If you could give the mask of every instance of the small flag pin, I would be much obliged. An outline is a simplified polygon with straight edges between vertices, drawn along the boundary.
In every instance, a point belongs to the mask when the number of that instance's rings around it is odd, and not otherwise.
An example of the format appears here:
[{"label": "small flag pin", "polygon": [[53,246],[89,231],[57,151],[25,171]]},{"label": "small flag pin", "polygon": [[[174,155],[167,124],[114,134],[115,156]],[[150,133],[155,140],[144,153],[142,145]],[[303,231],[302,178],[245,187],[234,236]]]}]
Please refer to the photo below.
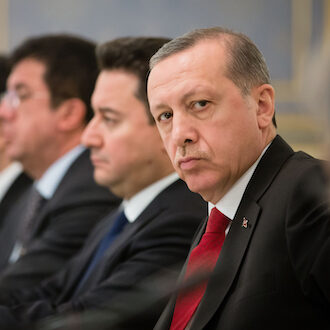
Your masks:
[{"label": "small flag pin", "polygon": [[248,220],[244,217],[243,216],[242,227],[247,228],[248,228]]}]

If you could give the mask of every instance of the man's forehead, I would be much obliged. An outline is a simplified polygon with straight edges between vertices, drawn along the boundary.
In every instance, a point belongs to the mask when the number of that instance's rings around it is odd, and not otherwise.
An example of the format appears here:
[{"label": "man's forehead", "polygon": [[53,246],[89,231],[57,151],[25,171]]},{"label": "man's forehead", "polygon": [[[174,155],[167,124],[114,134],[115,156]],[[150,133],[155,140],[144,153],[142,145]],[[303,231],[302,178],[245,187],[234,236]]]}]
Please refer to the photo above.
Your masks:
[{"label": "man's forehead", "polygon": [[46,69],[44,64],[42,62],[32,58],[27,58],[18,62],[12,69],[8,78],[7,85],[15,85],[15,88],[20,88],[28,86],[30,82],[38,80],[44,82],[44,74]]},{"label": "man's forehead", "polygon": [[196,43],[189,47],[181,50],[176,51],[170,54],[166,55],[157,62],[154,65],[151,71],[158,65],[167,61],[175,62],[179,63],[185,59],[183,58],[189,57],[196,61],[197,60],[201,60],[209,58],[213,58],[215,54],[223,55],[225,50],[225,44],[221,39],[209,38],[210,39],[205,39],[197,41]]},{"label": "man's forehead", "polygon": [[[174,54],[156,64],[150,73],[148,84],[148,89],[151,95],[153,90],[161,91],[163,87],[171,87],[171,89],[178,89],[178,82],[181,86],[185,86],[185,90],[189,91],[193,86],[193,90],[196,90],[197,86],[199,87],[211,84],[211,85],[225,74],[225,55],[222,48],[219,43],[206,41],[208,42],[196,44],[196,47]],[[211,44],[211,48],[207,47]]]},{"label": "man's forehead", "polygon": [[160,75],[168,76],[169,78],[172,73],[179,74],[196,70],[210,70],[212,71],[221,69],[225,67],[226,60],[226,56],[224,48],[220,43],[213,40],[205,40],[185,50],[173,54],[159,61],[150,72],[149,80],[152,84],[155,76],[158,79]]},{"label": "man's forehead", "polygon": [[19,70],[43,71],[42,72],[46,70],[46,64],[42,61],[36,58],[32,57],[25,57],[27,58],[23,58],[13,65],[11,72],[12,73]]}]

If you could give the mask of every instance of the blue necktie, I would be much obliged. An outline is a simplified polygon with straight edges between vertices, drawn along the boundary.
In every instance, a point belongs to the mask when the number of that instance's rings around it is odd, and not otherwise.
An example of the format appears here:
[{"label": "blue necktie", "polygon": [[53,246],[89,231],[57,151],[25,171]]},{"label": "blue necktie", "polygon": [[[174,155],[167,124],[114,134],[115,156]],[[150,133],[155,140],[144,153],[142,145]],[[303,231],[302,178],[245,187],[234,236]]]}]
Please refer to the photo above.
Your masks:
[{"label": "blue necktie", "polygon": [[100,242],[83,276],[79,283],[75,292],[79,291],[79,290],[88,278],[95,267],[99,262],[104,255],[106,251],[116,237],[123,229],[128,222],[123,210],[118,215],[109,231]]}]

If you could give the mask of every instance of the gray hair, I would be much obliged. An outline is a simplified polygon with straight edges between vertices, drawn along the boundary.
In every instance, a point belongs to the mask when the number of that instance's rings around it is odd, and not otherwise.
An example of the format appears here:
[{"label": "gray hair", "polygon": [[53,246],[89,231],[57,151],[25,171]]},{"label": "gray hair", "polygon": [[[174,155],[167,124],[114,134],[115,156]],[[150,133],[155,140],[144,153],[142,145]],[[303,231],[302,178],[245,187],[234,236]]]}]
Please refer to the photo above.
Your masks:
[{"label": "gray hair", "polygon": [[[170,56],[190,48],[202,41],[210,39],[217,39],[224,44],[229,56],[228,57],[226,67],[226,77],[232,81],[241,91],[243,95],[248,95],[252,88],[266,83],[270,83],[270,75],[264,57],[257,47],[250,38],[243,34],[221,27],[212,27],[214,28],[198,29],[194,30],[172,40],[161,47],[150,59],[150,71],[161,61]],[[276,122],[274,117],[272,122],[276,128]]]}]

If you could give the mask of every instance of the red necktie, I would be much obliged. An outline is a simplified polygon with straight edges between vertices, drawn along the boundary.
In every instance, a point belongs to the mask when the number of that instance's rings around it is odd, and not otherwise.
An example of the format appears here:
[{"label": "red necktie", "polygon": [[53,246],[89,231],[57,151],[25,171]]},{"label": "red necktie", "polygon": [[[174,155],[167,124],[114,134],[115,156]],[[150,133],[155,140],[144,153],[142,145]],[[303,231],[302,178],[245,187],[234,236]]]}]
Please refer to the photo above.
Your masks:
[{"label": "red necktie", "polygon": [[[214,268],[222,247],[225,237],[225,232],[230,220],[214,207],[211,211],[208,221],[205,233],[203,235],[199,244],[191,252],[188,262],[185,276],[185,280],[194,274],[202,271],[212,271]],[[198,286],[186,292],[180,293],[176,301],[174,313],[170,329],[173,330],[180,330],[185,329],[189,321],[196,310],[203,296],[207,286],[207,281],[204,281]]]}]

